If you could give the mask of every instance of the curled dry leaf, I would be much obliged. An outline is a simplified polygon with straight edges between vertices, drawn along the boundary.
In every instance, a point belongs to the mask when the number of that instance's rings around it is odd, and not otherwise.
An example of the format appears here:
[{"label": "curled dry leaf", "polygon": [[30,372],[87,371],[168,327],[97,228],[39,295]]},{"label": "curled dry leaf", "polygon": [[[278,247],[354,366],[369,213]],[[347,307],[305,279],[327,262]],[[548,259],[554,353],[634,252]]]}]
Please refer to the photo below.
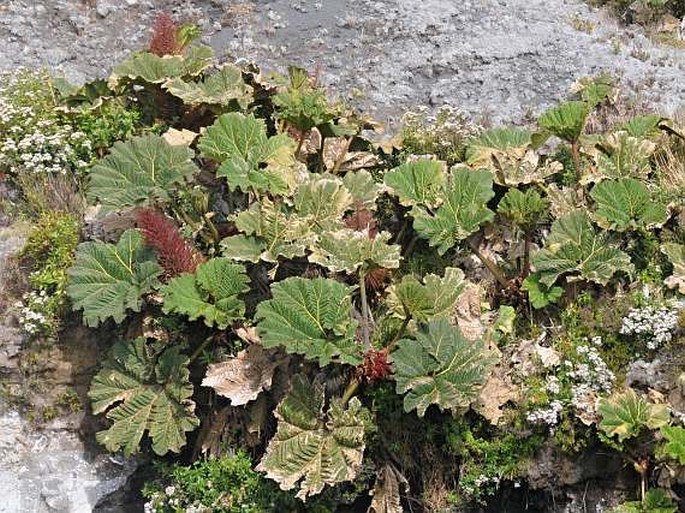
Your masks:
[{"label": "curled dry leaf", "polygon": [[340,138],[328,138],[324,141],[323,152],[323,157],[326,170],[331,171],[334,173],[352,171],[375,166],[378,162],[378,158],[372,153],[368,152],[348,151],[352,139]]},{"label": "curled dry leaf", "polygon": [[240,339],[249,344],[259,344],[260,340],[256,327],[240,327],[235,330],[235,333]]},{"label": "curled dry leaf", "polygon": [[520,396],[519,388],[514,385],[510,375],[506,372],[506,368],[502,365],[498,365],[488,379],[485,385],[481,390],[477,400],[472,406],[475,411],[484,417],[493,425],[497,425],[504,414],[502,407],[509,401],[517,402]]},{"label": "curled dry leaf", "polygon": [[409,490],[409,484],[406,478],[391,464],[385,464],[378,473],[374,488],[371,494],[373,498],[367,513],[403,513],[404,509],[402,507],[400,497],[402,489],[406,494]]},{"label": "curled dry leaf", "polygon": [[470,283],[457,300],[455,308],[456,321],[464,337],[472,341],[481,338],[485,331],[481,318],[481,300],[483,291],[480,286]]},{"label": "curled dry leaf", "polygon": [[195,139],[198,135],[197,133],[187,129],[183,129],[179,130],[171,128],[165,132],[161,137],[171,146],[190,146]]},{"label": "curled dry leaf", "polygon": [[218,394],[231,400],[233,406],[244,405],[257,398],[261,391],[270,389],[274,371],[283,361],[283,357],[276,351],[266,349],[257,344],[251,344],[245,350],[241,351],[234,357],[227,361],[215,364],[210,364],[201,386],[212,387]]}]

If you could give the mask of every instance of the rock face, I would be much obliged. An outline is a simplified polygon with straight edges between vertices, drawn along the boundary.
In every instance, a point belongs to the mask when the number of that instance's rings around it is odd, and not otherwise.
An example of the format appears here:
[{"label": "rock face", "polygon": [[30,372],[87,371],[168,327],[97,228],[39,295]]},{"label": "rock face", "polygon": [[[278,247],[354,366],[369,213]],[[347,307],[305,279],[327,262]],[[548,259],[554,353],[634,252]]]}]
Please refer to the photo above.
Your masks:
[{"label": "rock face", "polygon": [[[78,434],[86,423],[84,413],[76,412],[37,423],[21,413],[50,407],[57,398],[67,390],[83,395],[90,375],[97,362],[97,344],[85,330],[74,329],[54,347],[36,347],[28,342],[16,322],[12,305],[3,297],[0,319],[0,447],[0,513],[90,513],[100,501],[124,486],[136,467],[135,461],[114,458],[96,448],[89,449]],[[27,229],[19,224],[0,229],[0,292],[10,288],[11,271],[6,258],[22,247]],[[35,361],[29,365],[31,354],[36,355]]]},{"label": "rock face", "polygon": [[685,99],[685,51],[651,43],[640,30],[619,27],[609,16],[586,6],[581,0],[339,0],[155,0],[59,0],[43,2],[11,0],[0,5],[0,38],[4,48],[0,55],[0,70],[19,66],[47,66],[77,82],[105,74],[131,50],[143,48],[149,40],[149,28],[157,10],[165,10],[181,21],[195,21],[203,27],[205,40],[222,56],[253,59],[263,67],[282,70],[290,62],[321,71],[323,81],[382,121],[395,121],[404,110],[421,105],[439,106],[447,103],[471,114],[497,120],[519,120],[529,113],[536,113],[565,97],[571,84],[580,77],[607,72],[620,76],[626,89],[639,93],[640,99],[669,113]]}]

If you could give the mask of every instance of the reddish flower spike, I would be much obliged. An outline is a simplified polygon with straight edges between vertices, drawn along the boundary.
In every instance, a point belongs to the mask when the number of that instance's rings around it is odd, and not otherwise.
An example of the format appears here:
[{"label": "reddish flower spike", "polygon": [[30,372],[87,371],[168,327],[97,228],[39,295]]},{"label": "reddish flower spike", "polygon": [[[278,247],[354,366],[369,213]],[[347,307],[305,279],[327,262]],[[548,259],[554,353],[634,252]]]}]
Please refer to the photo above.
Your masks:
[{"label": "reddish flower spike", "polygon": [[150,44],[150,52],[161,57],[168,55],[175,55],[179,53],[181,49],[178,39],[178,27],[171,17],[166,12],[162,12],[157,16],[152,29],[153,32]]},{"label": "reddish flower spike", "polygon": [[364,360],[359,369],[362,376],[369,382],[374,382],[382,380],[391,374],[392,369],[388,359],[388,352],[386,348],[380,350],[370,349],[364,354]]},{"label": "reddish flower spike", "polygon": [[185,272],[193,273],[199,264],[204,261],[203,255],[186,240],[182,237],[173,221],[160,212],[150,208],[141,208],[136,211],[136,219],[146,244],[156,250],[159,263],[169,277],[177,276]]}]

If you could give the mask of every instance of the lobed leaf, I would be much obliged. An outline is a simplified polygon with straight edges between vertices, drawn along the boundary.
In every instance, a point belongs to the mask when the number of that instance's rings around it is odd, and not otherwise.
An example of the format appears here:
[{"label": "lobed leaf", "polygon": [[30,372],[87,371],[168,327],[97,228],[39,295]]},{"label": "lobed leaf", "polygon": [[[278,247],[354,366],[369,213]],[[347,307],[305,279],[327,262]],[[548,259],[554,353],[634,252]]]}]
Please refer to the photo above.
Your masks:
[{"label": "lobed leaf", "polygon": [[206,77],[201,82],[187,82],[180,78],[175,78],[164,83],[163,88],[173,95],[181,99],[186,105],[198,105],[205,104],[227,106],[235,104],[241,109],[245,110],[252,100],[251,89],[243,80],[242,73],[239,67],[232,65],[224,65],[219,71]]},{"label": "lobed leaf", "polygon": [[435,404],[442,410],[450,409],[454,413],[469,406],[471,402],[477,398],[479,390],[485,383],[494,360],[488,353],[482,340],[470,341],[463,336],[459,329],[453,326],[445,319],[430,321],[427,326],[417,334],[416,339],[403,339],[398,342],[398,349],[392,353],[396,392],[404,395],[404,409],[408,412],[416,408],[418,416],[423,417],[428,406]]},{"label": "lobed leaf", "polygon": [[140,443],[146,431],[151,439],[153,451],[158,455],[163,455],[170,451],[178,453],[186,442],[185,433],[194,430],[200,423],[194,413],[195,405],[191,399],[193,388],[189,381],[188,358],[180,353],[178,345],[167,349],[160,355],[151,355],[142,337],[129,342],[118,342],[113,346],[110,358],[104,363],[101,371],[94,377],[88,394],[95,414],[107,412],[107,418],[114,422],[108,429],[97,433],[97,440],[112,452],[122,449],[127,456],[138,452]]},{"label": "lobed leaf", "polygon": [[124,232],[116,245],[104,243],[99,241],[82,243],[77,247],[74,264],[68,271],[70,279],[67,292],[72,301],[74,310],[83,309],[83,320],[86,325],[93,327],[111,317],[118,324],[125,318],[127,310],[140,311],[141,296],[158,285],[158,278],[162,270],[155,260],[152,250],[144,247],[142,237],[136,229]]},{"label": "lobed leaf", "polygon": [[346,408],[339,400],[333,400],[324,417],[324,393],[321,387],[312,386],[301,374],[293,378],[293,388],[278,406],[275,413],[278,423],[277,432],[270,442],[257,470],[265,472],[267,477],[279,483],[281,489],[286,490],[299,486],[297,496],[304,501],[310,496],[320,493],[326,485],[332,486],[355,478],[361,465],[365,446],[364,434],[370,415],[367,409],[363,407],[357,397],[352,398]]},{"label": "lobed leaf", "polygon": [[281,195],[289,194],[293,191],[298,181],[294,152],[294,142],[285,134],[268,137],[264,121],[253,116],[239,113],[228,113],[219,116],[213,125],[208,128],[198,141],[198,148],[203,156],[221,163],[217,171],[217,176],[226,178],[230,189],[239,189],[244,192],[252,191],[265,192]]},{"label": "lobed leaf", "polygon": [[651,404],[637,394],[634,390],[630,388],[609,398],[600,399],[598,409],[601,419],[599,426],[608,436],[617,436],[620,442],[638,435],[644,428],[657,429],[668,424],[670,417],[670,412],[667,406],[662,404]]},{"label": "lobed leaf", "polygon": [[351,288],[334,280],[322,278],[310,279],[292,277],[271,285],[273,299],[263,302],[258,305],[255,317],[259,334],[265,347],[283,346],[287,352],[303,354],[307,359],[317,359],[321,367],[335,361],[356,365],[362,362],[361,348],[355,339],[357,322],[352,320]]},{"label": "lobed leaf", "polygon": [[385,184],[399,199],[401,204],[405,206],[423,205],[431,207],[437,206],[440,202],[442,190],[446,182],[446,166],[445,162],[429,159],[421,159],[412,162],[408,162],[386,173],[384,177]]},{"label": "lobed leaf", "polygon": [[308,258],[310,262],[316,263],[334,271],[344,271],[350,273],[356,273],[360,268],[366,270],[375,266],[389,269],[398,268],[400,263],[400,246],[389,243],[391,236],[388,232],[382,232],[372,238],[368,231],[359,231],[346,228],[332,232],[323,232]]},{"label": "lobed leaf", "polygon": [[596,205],[595,215],[601,227],[621,232],[632,229],[658,227],[664,224],[669,216],[666,205],[655,199],[640,181],[630,178],[621,178],[616,180],[605,180],[594,186],[590,194]]},{"label": "lobed leaf", "polygon": [[124,142],[115,142],[108,155],[96,162],[90,171],[86,188],[86,195],[91,202],[100,201],[104,212],[117,210],[154,201],[168,202],[170,198],[169,192],[178,184],[195,173],[197,169],[192,161],[193,151],[184,146],[170,146],[163,137],[156,135],[146,135],[132,138]]},{"label": "lobed leaf", "polygon": [[617,271],[632,272],[633,268],[629,256],[615,246],[602,234],[596,232],[587,213],[582,210],[576,210],[554,222],[544,248],[536,253],[532,259],[541,283],[550,289],[560,276],[571,274],[570,279],[582,279],[605,285]]},{"label": "lobed leaf", "polygon": [[446,267],[443,277],[433,274],[426,275],[422,282],[412,275],[405,275],[399,283],[388,288],[387,304],[392,314],[405,320],[408,315],[417,321],[424,323],[431,319],[451,318],[458,298],[465,288],[464,273],[459,268]]},{"label": "lobed leaf", "polygon": [[479,229],[481,225],[492,220],[495,214],[486,206],[488,202],[494,195],[492,177],[488,171],[464,169],[460,170],[453,169],[445,189],[442,203],[435,211],[430,211],[421,206],[415,206],[411,212],[414,218],[414,228],[421,237],[428,239],[430,246],[437,247],[438,253],[442,255],[459,241],[464,239]]},{"label": "lobed leaf", "polygon": [[219,329],[225,329],[232,321],[242,318],[245,309],[244,302],[237,297],[250,288],[246,285],[249,280],[242,265],[231,263],[228,258],[214,258],[204,263],[199,265],[195,274],[186,273],[174,278],[166,285],[160,289],[164,301],[163,310],[166,314],[175,313],[186,315],[191,320],[202,318],[207,326],[211,327],[216,325]]}]

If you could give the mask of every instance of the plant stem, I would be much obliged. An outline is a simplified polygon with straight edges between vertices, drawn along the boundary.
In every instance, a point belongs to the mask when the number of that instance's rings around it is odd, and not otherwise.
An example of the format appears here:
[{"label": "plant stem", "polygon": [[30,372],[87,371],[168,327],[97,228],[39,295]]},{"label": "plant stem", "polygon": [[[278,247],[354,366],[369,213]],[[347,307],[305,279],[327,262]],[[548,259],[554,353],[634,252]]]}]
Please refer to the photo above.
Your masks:
[{"label": "plant stem", "polygon": [[357,378],[353,378],[350,382],[346,388],[342,397],[342,404],[346,406],[349,401],[354,395],[359,388],[360,382]]},{"label": "plant stem", "polygon": [[579,186],[581,178],[581,168],[579,146],[578,140],[573,140],[575,141],[571,141],[571,151],[572,159],[574,164],[576,177],[576,181]]},{"label": "plant stem", "polygon": [[474,253],[481,261],[484,265],[491,273],[495,278],[499,284],[506,288],[509,286],[509,281],[501,270],[497,265],[484,255],[480,252],[475,242],[471,239],[469,242],[470,247]]},{"label": "plant stem", "polygon": [[360,270],[359,276],[360,292],[361,305],[362,315],[362,336],[365,348],[366,349],[370,349],[369,322],[368,309],[368,305],[365,282],[365,278],[366,272]]},{"label": "plant stem", "polygon": [[306,131],[301,131],[297,147],[295,153],[295,158],[298,159],[306,136]]},{"label": "plant stem", "polygon": [[207,337],[198,348],[194,351],[190,357],[189,362],[189,364],[194,363],[195,359],[199,357],[203,350],[213,341],[213,337]]},{"label": "plant stem", "polygon": [[395,335],[391,341],[386,347],[388,353],[392,352],[395,346],[404,333],[411,319],[411,316],[405,306],[405,318],[402,323],[398,331]]},{"label": "plant stem", "polygon": [[530,248],[532,240],[532,231],[527,229],[525,233],[524,246],[524,261],[522,273],[522,277],[525,279],[530,273]]}]

